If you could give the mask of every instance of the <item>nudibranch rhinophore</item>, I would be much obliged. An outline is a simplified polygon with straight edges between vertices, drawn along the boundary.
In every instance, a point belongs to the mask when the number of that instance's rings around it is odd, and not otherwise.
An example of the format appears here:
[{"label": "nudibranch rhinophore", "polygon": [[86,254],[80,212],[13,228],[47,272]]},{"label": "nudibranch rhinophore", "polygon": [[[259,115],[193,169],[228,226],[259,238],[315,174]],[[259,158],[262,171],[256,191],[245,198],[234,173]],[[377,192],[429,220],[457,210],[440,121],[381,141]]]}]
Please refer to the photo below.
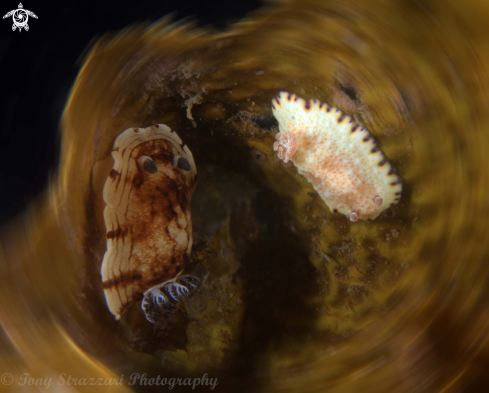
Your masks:
[{"label": "nudibranch rhinophore", "polygon": [[273,113],[279,124],[279,132],[273,147],[278,153],[278,157],[285,162],[292,161],[300,174],[306,177],[333,213],[339,212],[348,216],[351,221],[374,219],[385,209],[398,202],[401,196],[402,186],[400,180],[371,135],[365,128],[356,123],[352,117],[344,114],[339,110],[315,99],[307,101],[292,93],[280,92],[272,101]]},{"label": "nudibranch rhinophore", "polygon": [[196,166],[191,152],[175,132],[165,125],[158,124],[147,128],[128,128],[116,138],[112,152],[114,165],[104,185],[103,196],[105,202],[104,219],[106,228],[107,250],[103,259],[101,270],[104,291],[109,310],[118,320],[126,308],[132,302],[143,299],[141,306],[148,321],[155,323],[165,314],[172,314],[179,300],[195,289],[199,279],[186,275],[180,275],[190,255],[192,244],[192,226],[190,210],[190,201],[196,185]]}]

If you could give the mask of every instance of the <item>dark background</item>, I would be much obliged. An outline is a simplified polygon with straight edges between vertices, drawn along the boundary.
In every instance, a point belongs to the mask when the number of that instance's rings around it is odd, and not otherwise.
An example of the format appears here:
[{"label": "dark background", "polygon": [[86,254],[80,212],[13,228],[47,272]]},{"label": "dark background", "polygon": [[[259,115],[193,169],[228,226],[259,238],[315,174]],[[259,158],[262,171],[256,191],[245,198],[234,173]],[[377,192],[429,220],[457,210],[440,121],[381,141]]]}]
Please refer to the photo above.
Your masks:
[{"label": "dark background", "polygon": [[[262,6],[263,0],[173,0],[121,2],[115,1],[76,1],[50,2],[35,0],[22,0],[24,8],[35,13],[39,19],[29,17],[29,31],[12,31],[12,16],[0,21],[0,226],[20,213],[29,202],[47,187],[49,176],[56,171],[60,156],[59,123],[67,96],[81,65],[82,55],[92,42],[107,32],[120,30],[138,22],[154,22],[172,12],[175,21],[189,18],[197,22],[199,26],[211,26],[221,30]],[[1,1],[0,16],[18,7],[19,0]]]}]

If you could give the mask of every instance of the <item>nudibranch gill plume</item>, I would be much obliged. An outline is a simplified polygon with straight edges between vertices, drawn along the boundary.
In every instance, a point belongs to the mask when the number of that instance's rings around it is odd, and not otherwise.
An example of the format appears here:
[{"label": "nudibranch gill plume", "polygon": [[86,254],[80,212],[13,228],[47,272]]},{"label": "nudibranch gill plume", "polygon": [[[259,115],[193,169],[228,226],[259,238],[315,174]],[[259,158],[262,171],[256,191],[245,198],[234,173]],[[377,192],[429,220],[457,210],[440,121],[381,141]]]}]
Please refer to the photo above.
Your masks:
[{"label": "nudibranch gill plume", "polygon": [[198,279],[187,275],[181,275],[192,248],[192,225],[190,211],[190,201],[196,185],[196,166],[191,152],[175,132],[165,125],[158,124],[147,128],[128,128],[116,138],[112,152],[114,165],[104,185],[103,196],[105,202],[104,217],[106,229],[107,250],[104,256],[101,269],[102,284],[109,309],[118,320],[129,304],[142,299],[141,307],[148,321],[155,323],[165,315],[173,313],[179,300],[195,289]]},{"label": "nudibranch gill plume", "polygon": [[279,124],[279,132],[276,136],[277,142],[274,143],[274,150],[278,151],[278,157],[286,163],[290,160],[297,168],[299,173],[307,178],[333,213],[339,212],[349,217],[351,221],[374,219],[383,211],[400,200],[402,190],[402,186],[399,178],[369,132],[351,117],[334,108],[315,99],[307,101],[292,93],[280,92],[272,101],[273,113]]}]

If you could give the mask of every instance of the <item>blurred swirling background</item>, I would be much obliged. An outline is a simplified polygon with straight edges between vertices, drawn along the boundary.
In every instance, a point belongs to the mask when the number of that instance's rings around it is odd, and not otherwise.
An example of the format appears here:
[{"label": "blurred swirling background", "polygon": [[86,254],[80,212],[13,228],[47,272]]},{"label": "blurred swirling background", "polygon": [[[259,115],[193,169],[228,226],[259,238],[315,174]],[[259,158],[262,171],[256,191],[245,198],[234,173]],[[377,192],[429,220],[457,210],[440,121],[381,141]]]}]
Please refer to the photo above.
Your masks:
[{"label": "blurred swirling background", "polygon": [[[361,392],[482,392],[489,389],[488,236],[488,118],[489,4],[485,1],[359,0],[244,2],[73,3],[23,4],[40,17],[29,20],[30,32],[11,32],[11,20],[1,20],[0,53],[2,86],[1,143],[0,323],[0,390],[35,391],[39,386],[18,385],[22,374],[59,381],[60,372],[80,378],[123,378],[124,383],[112,390],[160,391],[169,387],[128,383],[131,374],[196,378],[206,373],[219,379],[218,391]],[[188,270],[202,279],[201,287],[164,326],[152,327],[143,318],[137,304],[118,322],[106,311],[98,273],[105,245],[100,216],[101,202],[94,180],[96,163],[106,158],[116,136],[127,127],[162,122],[176,130],[195,155],[200,181],[193,199],[194,247]],[[332,215],[303,178],[277,160],[271,148],[277,128],[270,111],[270,99],[281,89],[326,101],[351,115],[370,130],[404,181],[402,201],[371,223],[350,223],[343,216]],[[107,390],[102,386],[55,386],[56,391]],[[193,15],[194,24],[170,24]],[[149,25],[173,11],[172,18]],[[188,387],[176,386],[175,391],[190,391]]]}]

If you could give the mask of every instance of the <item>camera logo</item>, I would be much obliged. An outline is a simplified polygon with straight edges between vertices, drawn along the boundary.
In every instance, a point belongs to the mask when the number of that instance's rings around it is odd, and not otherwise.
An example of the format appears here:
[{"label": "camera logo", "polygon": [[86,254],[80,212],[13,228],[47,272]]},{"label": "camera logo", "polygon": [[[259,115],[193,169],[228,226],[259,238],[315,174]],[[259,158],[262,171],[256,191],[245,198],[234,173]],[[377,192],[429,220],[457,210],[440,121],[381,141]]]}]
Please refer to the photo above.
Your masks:
[{"label": "camera logo", "polygon": [[14,31],[18,28],[20,33],[23,27],[27,31],[30,29],[27,23],[29,16],[38,19],[37,15],[31,11],[24,9],[22,3],[19,3],[18,8],[9,12],[3,16],[3,19],[8,18],[6,17],[12,16],[13,21],[12,30]]}]

